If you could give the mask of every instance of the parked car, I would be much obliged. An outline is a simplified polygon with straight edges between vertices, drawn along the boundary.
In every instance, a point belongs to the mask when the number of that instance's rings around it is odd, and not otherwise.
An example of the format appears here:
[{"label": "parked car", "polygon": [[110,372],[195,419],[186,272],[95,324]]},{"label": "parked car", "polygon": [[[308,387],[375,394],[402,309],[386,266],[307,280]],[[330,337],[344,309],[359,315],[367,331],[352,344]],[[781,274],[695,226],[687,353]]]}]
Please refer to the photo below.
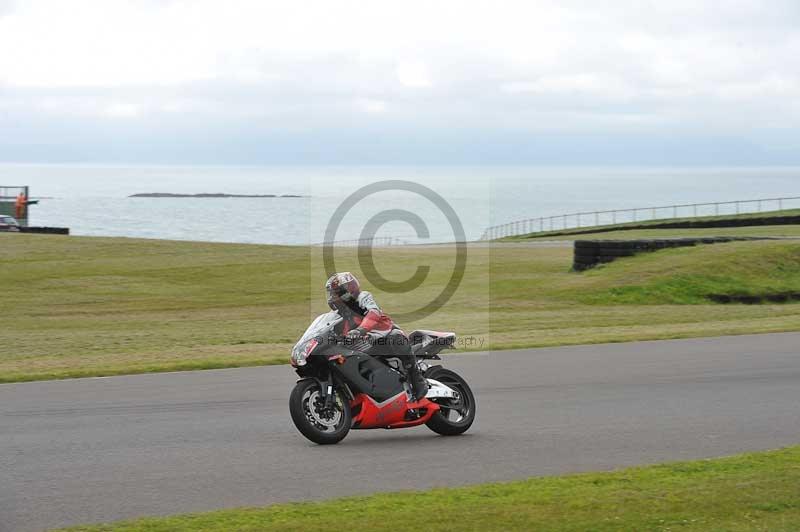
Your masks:
[{"label": "parked car", "polygon": [[16,219],[10,216],[0,215],[0,232],[19,232],[20,228],[19,224]]}]

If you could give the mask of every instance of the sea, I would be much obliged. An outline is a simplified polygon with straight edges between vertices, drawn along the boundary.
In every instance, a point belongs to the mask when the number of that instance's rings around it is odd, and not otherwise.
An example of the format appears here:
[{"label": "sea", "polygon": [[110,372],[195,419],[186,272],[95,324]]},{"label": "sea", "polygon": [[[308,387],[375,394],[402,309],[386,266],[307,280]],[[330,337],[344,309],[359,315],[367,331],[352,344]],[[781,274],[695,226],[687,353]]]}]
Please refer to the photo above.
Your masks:
[{"label": "sea", "polygon": [[[40,202],[30,207],[30,225],[66,227],[75,235],[294,245],[377,237],[393,243],[428,243],[480,239],[487,227],[517,220],[616,209],[642,208],[644,214],[654,207],[800,196],[800,167],[560,167],[526,166],[169,166],[58,164],[0,164],[0,186],[29,185],[31,198]],[[268,198],[135,198],[130,196],[141,193],[276,195]],[[734,205],[722,205],[722,212],[732,212]],[[800,208],[799,200],[781,205]]]}]

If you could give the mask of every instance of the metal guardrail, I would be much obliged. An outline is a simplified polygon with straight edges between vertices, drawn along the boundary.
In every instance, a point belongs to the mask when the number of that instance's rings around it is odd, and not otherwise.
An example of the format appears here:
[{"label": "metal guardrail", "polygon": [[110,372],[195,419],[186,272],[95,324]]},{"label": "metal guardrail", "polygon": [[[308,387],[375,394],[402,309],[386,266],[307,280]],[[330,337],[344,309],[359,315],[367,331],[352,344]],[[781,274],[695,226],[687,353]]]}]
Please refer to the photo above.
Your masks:
[{"label": "metal guardrail", "polygon": [[700,217],[766,212],[790,208],[794,205],[800,209],[800,197],[782,197],[751,200],[673,205],[666,206],[581,212],[520,220],[490,227],[484,230],[480,240],[489,240],[537,232],[556,231],[587,228],[625,223]]}]

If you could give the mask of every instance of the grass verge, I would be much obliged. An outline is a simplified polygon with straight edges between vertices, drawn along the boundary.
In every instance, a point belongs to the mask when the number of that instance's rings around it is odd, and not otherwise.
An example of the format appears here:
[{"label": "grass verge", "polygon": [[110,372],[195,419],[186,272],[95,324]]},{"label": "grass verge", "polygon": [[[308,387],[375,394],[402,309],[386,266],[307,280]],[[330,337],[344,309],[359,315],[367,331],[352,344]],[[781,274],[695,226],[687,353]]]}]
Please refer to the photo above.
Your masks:
[{"label": "grass verge", "polygon": [[633,468],[613,472],[539,478],[518,482],[480,485],[472,487],[354,497],[319,503],[282,504],[264,508],[239,509],[162,518],[149,518],[112,524],[69,528],[71,532],[251,531],[394,530],[401,528],[418,528],[426,530],[529,530],[582,531],[654,530],[796,531],[800,527],[800,446],[786,449],[715,459]]},{"label": "grass verge", "polygon": [[[318,248],[245,245],[0,233],[0,382],[245,366],[286,362],[290,348],[314,315],[326,310]],[[581,274],[571,273],[572,249],[493,245],[471,246],[463,281],[444,307],[425,319],[399,321],[404,329],[424,328],[447,329],[476,340],[462,349],[479,350],[678,338],[800,330],[800,304],[724,305],[711,302],[708,294],[742,291],[800,290],[798,242],[763,241],[734,243],[664,251],[618,261]],[[337,268],[356,272],[389,314],[397,316],[428,301],[446,285],[452,271],[453,250],[446,246],[375,249],[376,270],[390,280],[409,279],[420,265],[430,265],[430,273],[419,288],[404,294],[378,291],[359,268],[353,249],[337,256]]]}]

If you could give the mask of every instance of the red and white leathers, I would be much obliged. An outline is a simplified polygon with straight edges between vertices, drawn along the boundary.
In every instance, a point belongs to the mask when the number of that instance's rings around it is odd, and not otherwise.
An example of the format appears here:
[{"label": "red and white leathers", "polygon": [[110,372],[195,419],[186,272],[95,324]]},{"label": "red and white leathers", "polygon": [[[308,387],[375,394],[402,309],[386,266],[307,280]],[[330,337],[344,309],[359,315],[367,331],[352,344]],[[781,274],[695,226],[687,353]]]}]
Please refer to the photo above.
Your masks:
[{"label": "red and white leathers", "polygon": [[343,334],[345,334],[358,327],[372,339],[384,338],[393,330],[397,328],[390,316],[382,312],[371,293],[367,291],[360,291],[355,301],[345,303],[346,308],[344,314],[345,321]]},{"label": "red and white leathers", "polygon": [[338,312],[344,319],[342,334],[353,339],[366,336],[371,351],[377,350],[385,355],[394,356],[400,359],[406,371],[417,399],[424,397],[428,388],[427,383],[417,367],[415,358],[408,338],[402,330],[394,324],[393,320],[380,309],[371,293],[360,289],[360,283],[349,271],[332,275],[326,283],[327,300],[330,307]]}]

